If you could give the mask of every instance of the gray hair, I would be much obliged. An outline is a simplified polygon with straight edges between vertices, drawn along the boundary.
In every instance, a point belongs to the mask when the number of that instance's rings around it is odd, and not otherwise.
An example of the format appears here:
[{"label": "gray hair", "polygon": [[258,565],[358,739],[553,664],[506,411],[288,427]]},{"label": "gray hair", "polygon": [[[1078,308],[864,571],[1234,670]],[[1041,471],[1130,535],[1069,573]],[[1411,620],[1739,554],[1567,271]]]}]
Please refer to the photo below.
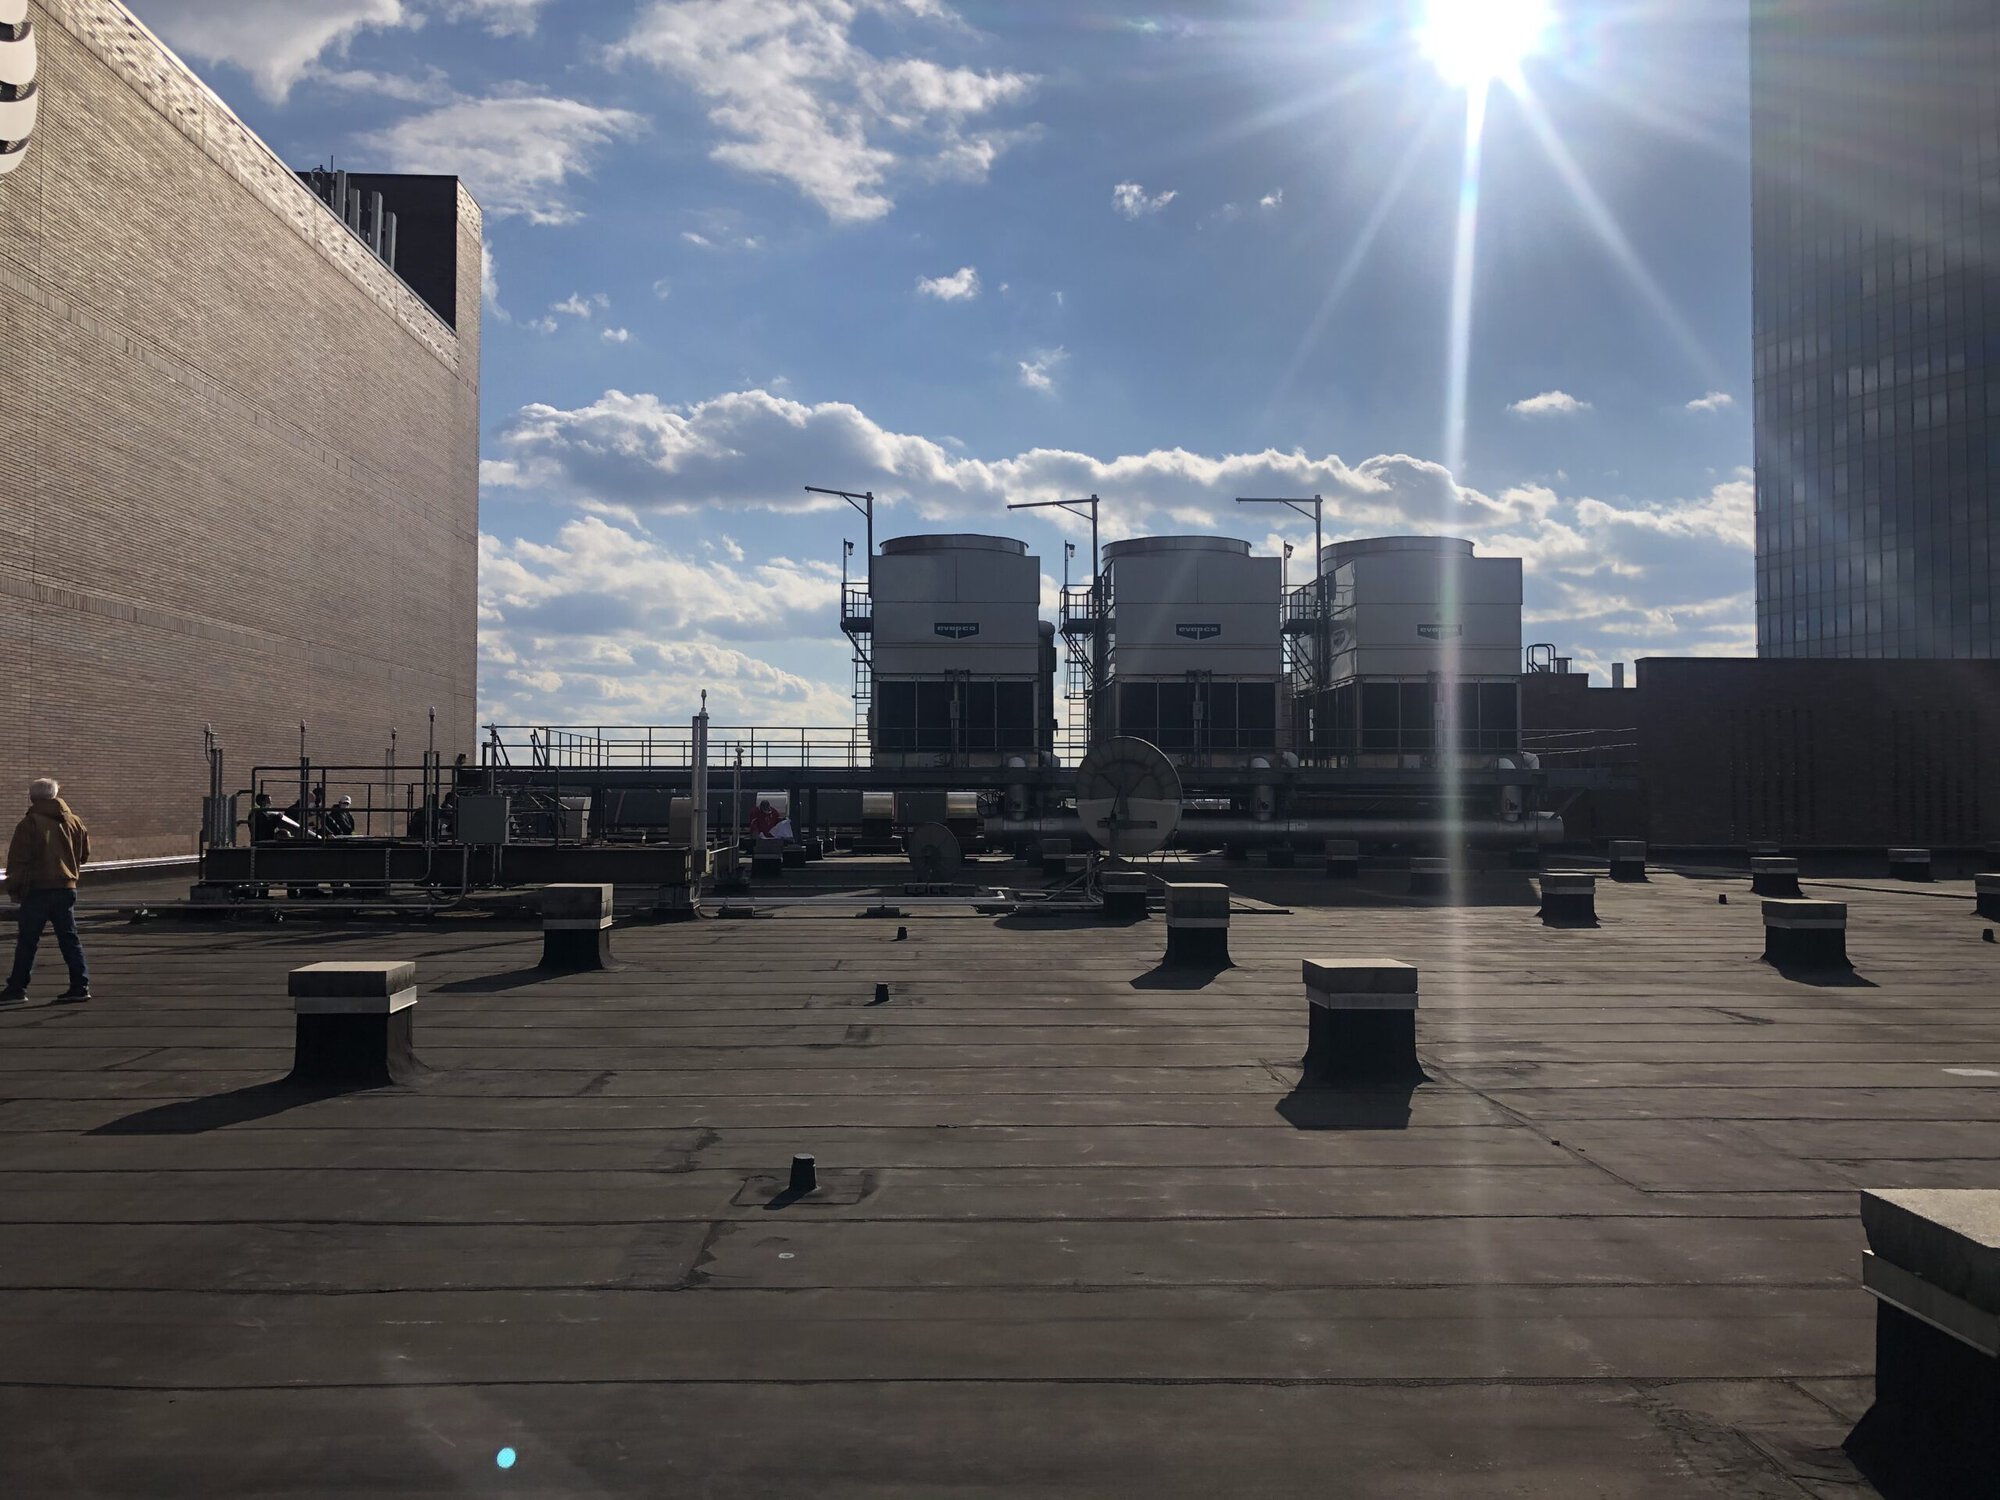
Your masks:
[{"label": "gray hair", "polygon": [[60,783],[55,778],[41,778],[32,782],[29,791],[31,800],[38,801],[54,800],[60,796]]}]

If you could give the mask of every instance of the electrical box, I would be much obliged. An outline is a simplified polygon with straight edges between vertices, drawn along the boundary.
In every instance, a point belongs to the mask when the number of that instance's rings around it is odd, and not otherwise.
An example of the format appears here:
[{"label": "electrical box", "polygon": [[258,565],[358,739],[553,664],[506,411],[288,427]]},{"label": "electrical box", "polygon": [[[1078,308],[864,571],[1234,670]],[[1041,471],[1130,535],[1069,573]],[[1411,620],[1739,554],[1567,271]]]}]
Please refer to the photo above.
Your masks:
[{"label": "electrical box", "polygon": [[458,803],[457,829],[459,841],[469,846],[503,845],[509,842],[511,799],[505,796],[483,795],[460,795]]}]

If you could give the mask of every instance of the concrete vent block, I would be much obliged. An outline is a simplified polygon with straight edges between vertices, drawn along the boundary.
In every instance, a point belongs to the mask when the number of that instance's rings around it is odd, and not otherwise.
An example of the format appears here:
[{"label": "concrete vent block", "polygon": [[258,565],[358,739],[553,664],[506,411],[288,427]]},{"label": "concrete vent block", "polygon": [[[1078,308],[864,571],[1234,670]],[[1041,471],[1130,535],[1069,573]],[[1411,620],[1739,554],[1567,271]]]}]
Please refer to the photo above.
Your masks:
[{"label": "concrete vent block", "polygon": [[1146,916],[1153,878],[1144,872],[1135,870],[1107,870],[1100,877],[1099,884],[1102,900],[1102,914],[1108,921],[1142,921]]},{"label": "concrete vent block", "polygon": [[1406,962],[1380,958],[1301,962],[1308,1005],[1309,1032],[1301,1082],[1303,1088],[1357,1087],[1376,1088],[1410,1084],[1425,1079],[1416,1052],[1416,1019],[1419,1002],[1419,970]]},{"label": "concrete vent block", "polygon": [[1928,882],[1932,880],[1931,850],[1914,848],[1891,848],[1888,852],[1889,875],[1891,879],[1916,882]]},{"label": "concrete vent block", "polygon": [[1847,903],[1797,899],[1766,899],[1761,903],[1765,932],[1765,961],[1779,967],[1818,968],[1849,968],[1846,949]]},{"label": "concrete vent block", "polygon": [[804,868],[808,861],[806,847],[802,844],[788,844],[781,847],[781,859],[784,869]]},{"label": "concrete vent block", "polygon": [[750,856],[750,870],[753,879],[781,879],[785,863],[783,844],[777,839],[759,838],[752,841]]},{"label": "concrete vent block", "polygon": [[1597,921],[1594,903],[1596,876],[1588,872],[1547,872],[1540,877],[1542,901],[1538,915],[1545,925],[1595,925]]},{"label": "concrete vent block", "polygon": [[1875,1400],[1846,1441],[1847,1450],[1884,1494],[1955,1496],[1994,1493],[2000,1466],[2000,1311],[2000,1190],[1880,1190],[1861,1193],[1861,1217],[1869,1248],[1863,1258],[1862,1285],[1876,1300]]},{"label": "concrete vent block", "polygon": [[1647,878],[1647,846],[1643,841],[1620,840],[1609,842],[1610,877],[1615,881],[1627,883],[1645,882]]},{"label": "concrete vent block", "polygon": [[1752,884],[1753,894],[1761,897],[1799,899],[1802,895],[1799,883],[1798,863],[1795,857],[1753,856],[1751,860]]},{"label": "concrete vent block", "polygon": [[1977,915],[1987,919],[2000,919],[2000,873],[1976,875],[1974,879]]},{"label": "concrete vent block", "polygon": [[1411,859],[1409,894],[1419,896],[1442,896],[1448,894],[1451,881],[1451,866],[1449,860],[1441,857],[1420,857]]},{"label": "concrete vent block", "polygon": [[1358,841],[1343,839],[1326,839],[1324,846],[1325,872],[1329,878],[1350,879],[1358,878],[1360,871],[1360,846]]},{"label": "concrete vent block", "polygon": [[1167,943],[1165,953],[1165,964],[1210,967],[1229,967],[1228,934],[1231,898],[1227,885],[1208,883],[1167,883],[1166,890]]},{"label": "concrete vent block", "polygon": [[318,962],[290,972],[287,983],[295,1014],[295,1059],[289,1082],[317,1087],[370,1088],[406,1083],[422,1069],[414,1054],[414,1021],[417,1003],[416,966],[413,961],[347,961]]},{"label": "concrete vent block", "polygon": [[1041,841],[1038,857],[1045,877],[1053,878],[1062,876],[1066,873],[1072,850],[1072,841],[1066,838],[1046,838]]},{"label": "concrete vent block", "polygon": [[541,896],[544,941],[541,965],[542,969],[576,972],[614,968],[609,940],[613,924],[615,887],[608,884],[562,884],[545,887]]}]

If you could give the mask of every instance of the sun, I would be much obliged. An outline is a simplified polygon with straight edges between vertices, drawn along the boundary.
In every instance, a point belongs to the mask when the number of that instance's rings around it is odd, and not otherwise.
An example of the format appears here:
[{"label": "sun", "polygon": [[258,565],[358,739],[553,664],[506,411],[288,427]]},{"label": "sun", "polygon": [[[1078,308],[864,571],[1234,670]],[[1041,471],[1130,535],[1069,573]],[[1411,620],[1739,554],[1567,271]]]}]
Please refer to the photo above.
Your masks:
[{"label": "sun", "polygon": [[1474,88],[1514,75],[1522,63],[1542,49],[1553,18],[1550,0],[1428,0],[1416,34],[1420,48],[1447,82],[1457,87]]}]

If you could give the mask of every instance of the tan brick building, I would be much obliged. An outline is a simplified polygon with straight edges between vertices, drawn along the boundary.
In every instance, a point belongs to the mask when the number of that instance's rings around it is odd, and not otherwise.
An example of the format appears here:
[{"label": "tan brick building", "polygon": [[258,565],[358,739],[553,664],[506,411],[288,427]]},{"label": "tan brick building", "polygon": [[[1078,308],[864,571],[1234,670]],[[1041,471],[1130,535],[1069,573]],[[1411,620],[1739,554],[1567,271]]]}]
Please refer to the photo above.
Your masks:
[{"label": "tan brick building", "polygon": [[295,759],[303,719],[316,761],[381,764],[392,726],[405,753],[422,750],[431,706],[444,753],[472,749],[475,718],[480,210],[453,179],[368,179],[404,205],[398,276],[121,5],[109,0],[29,0],[40,61],[34,134],[0,182],[0,817],[36,774],[60,776],[106,861],[193,853],[199,828],[204,724],[224,741],[233,790],[255,763]]}]

